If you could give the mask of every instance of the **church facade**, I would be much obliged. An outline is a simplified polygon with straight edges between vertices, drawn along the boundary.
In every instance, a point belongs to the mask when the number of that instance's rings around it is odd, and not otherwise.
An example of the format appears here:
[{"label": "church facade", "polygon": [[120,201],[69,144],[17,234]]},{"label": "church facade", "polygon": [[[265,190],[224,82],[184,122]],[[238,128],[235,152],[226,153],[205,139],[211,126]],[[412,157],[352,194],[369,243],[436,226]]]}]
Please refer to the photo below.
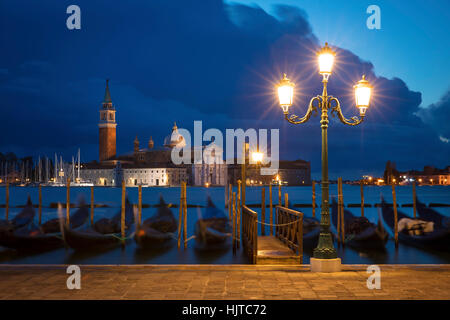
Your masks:
[{"label": "church facade", "polygon": [[213,143],[202,147],[205,161],[199,163],[175,165],[172,161],[171,156],[173,148],[185,146],[184,137],[178,132],[178,128],[175,122],[170,134],[164,140],[162,146],[156,146],[151,136],[145,148],[141,148],[137,135],[133,142],[133,151],[126,154],[116,155],[116,109],[112,102],[108,81],[107,79],[104,98],[100,108],[99,131],[99,161],[84,163],[80,172],[81,179],[99,186],[120,186],[123,180],[127,187],[142,185],[143,186],[179,186],[184,181],[193,186],[218,185],[225,185],[227,181],[227,166],[222,162],[223,152]]},{"label": "church facade", "polygon": [[[108,81],[107,79],[104,98],[100,108],[99,131],[99,160],[83,164],[79,174],[83,181],[90,182],[98,186],[120,186],[123,180],[127,187],[142,185],[147,187],[170,186],[179,186],[183,181],[192,186],[223,186],[229,183],[236,184],[241,178],[242,165],[236,164],[227,165],[224,161],[223,150],[213,142],[208,145],[191,148],[191,163],[175,165],[172,160],[172,150],[177,147],[185,147],[186,143],[183,137],[178,131],[178,126],[174,124],[170,133],[160,146],[156,146],[151,136],[145,146],[141,148],[137,135],[133,142],[133,150],[128,153],[120,155],[116,155],[116,129],[117,125],[116,108],[112,102]],[[311,185],[311,177],[310,162],[298,159],[294,161],[280,161],[278,170],[272,175],[261,175],[260,167],[253,165],[247,165],[247,185],[269,184],[306,185]],[[194,153],[201,151],[203,160],[195,161]]]}]

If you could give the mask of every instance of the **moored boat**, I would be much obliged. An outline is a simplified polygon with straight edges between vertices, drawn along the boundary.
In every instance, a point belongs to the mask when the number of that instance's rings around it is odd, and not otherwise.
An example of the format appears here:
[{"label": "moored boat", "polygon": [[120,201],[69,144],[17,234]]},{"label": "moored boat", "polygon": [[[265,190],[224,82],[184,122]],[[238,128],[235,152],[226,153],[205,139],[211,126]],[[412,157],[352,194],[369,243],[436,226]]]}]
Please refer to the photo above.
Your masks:
[{"label": "moored boat", "polygon": [[121,238],[121,227],[120,223],[121,219],[121,210],[111,219],[104,218],[99,220],[101,223],[94,224],[94,228],[90,227],[74,229],[64,227],[64,237],[66,244],[75,250],[101,250],[113,248],[123,244],[127,237],[130,237],[133,232],[132,227],[134,223],[134,215],[132,206],[127,197],[126,201],[125,212],[125,239]]},{"label": "moored boat", "polygon": [[210,197],[208,197],[204,215],[197,220],[194,230],[195,234],[196,246],[197,249],[215,249],[229,246],[230,242],[232,230],[228,216],[224,212],[224,211],[217,208],[212,201]]},{"label": "moored boat", "polygon": [[32,204],[30,196],[28,195],[27,202],[25,206],[15,217],[10,220],[0,220],[0,235],[5,232],[12,232],[15,230],[25,226],[29,224],[33,221],[35,215],[35,211]]},{"label": "moored boat", "polygon": [[[388,239],[388,234],[384,228],[380,220],[379,220],[377,224],[372,223],[365,217],[356,217],[349,211],[344,209],[344,226],[345,234],[344,243],[350,247],[360,250],[385,250],[385,246]],[[338,203],[333,199],[331,207],[331,213],[333,225],[337,228],[338,212]]]},{"label": "moored boat", "polygon": [[[53,227],[54,225],[54,219],[51,219],[52,223],[47,225],[52,227],[52,228],[47,227],[46,229],[32,224],[27,225],[20,228],[2,238],[0,244],[3,246],[23,252],[44,252],[63,247],[64,243],[63,237],[61,233],[62,224],[64,223],[61,218],[61,222],[58,218],[56,219],[57,225],[57,229]],[[84,206],[82,206],[71,215],[71,220],[73,217],[73,225],[71,222],[71,226],[79,226],[87,220],[88,214],[88,209]]]},{"label": "moored boat", "polygon": [[160,246],[164,244],[169,244],[175,237],[175,233],[177,230],[177,222],[171,210],[165,202],[161,195],[157,213],[155,215],[145,220],[142,224],[137,226],[135,236],[135,240],[138,245],[143,248],[152,248]]},{"label": "moored boat", "polygon": [[[432,248],[434,249],[448,251],[450,243],[450,234],[449,229],[439,224],[435,224],[430,218],[413,219],[397,209],[398,225],[398,238],[402,243],[421,248]],[[395,226],[394,212],[393,207],[389,206],[382,197],[381,201],[383,218],[393,233]]]},{"label": "moored boat", "polygon": [[424,203],[420,202],[418,198],[416,196],[416,201],[418,214],[420,218],[428,221],[432,221],[437,228],[450,230],[450,217],[447,217],[441,214],[435,210],[431,208],[426,206]]}]

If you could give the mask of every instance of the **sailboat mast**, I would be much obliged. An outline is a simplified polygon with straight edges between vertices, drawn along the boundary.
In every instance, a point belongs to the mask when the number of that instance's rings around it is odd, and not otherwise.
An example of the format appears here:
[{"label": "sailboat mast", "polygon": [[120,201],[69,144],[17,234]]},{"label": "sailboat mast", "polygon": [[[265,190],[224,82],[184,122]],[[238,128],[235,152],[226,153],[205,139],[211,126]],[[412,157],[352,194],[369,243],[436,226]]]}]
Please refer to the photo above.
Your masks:
[{"label": "sailboat mast", "polygon": [[46,157],[46,175],[45,179],[46,178],[45,182],[48,183],[49,179],[49,160],[47,156]]},{"label": "sailboat mast", "polygon": [[79,182],[80,180],[80,161],[81,163],[80,156],[80,147],[78,150],[78,161],[77,172],[77,176]]},{"label": "sailboat mast", "polygon": [[54,166],[55,172],[55,178],[54,176],[55,182],[57,182],[58,172],[58,161],[56,153],[55,154],[55,162]]},{"label": "sailboat mast", "polygon": [[39,178],[38,176],[38,181],[41,182],[42,173],[41,160],[39,155],[38,160],[38,172]]},{"label": "sailboat mast", "polygon": [[72,181],[75,181],[75,163],[73,155],[72,158]]}]

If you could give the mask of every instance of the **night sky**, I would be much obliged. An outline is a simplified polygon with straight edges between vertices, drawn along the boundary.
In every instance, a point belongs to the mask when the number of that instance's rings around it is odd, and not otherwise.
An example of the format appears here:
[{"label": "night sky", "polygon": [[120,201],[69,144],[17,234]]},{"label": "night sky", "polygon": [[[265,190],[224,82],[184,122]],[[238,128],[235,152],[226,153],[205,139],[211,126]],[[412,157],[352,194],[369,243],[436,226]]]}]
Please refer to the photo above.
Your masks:
[{"label": "night sky", "polygon": [[[347,118],[357,114],[353,98],[353,86],[364,73],[375,88],[371,107],[363,124],[357,127],[349,127],[332,118],[329,130],[329,153],[330,177],[356,178],[363,174],[382,174],[386,160],[395,161],[399,170],[420,169],[427,164],[442,167],[450,164],[450,88],[448,78],[450,45],[445,30],[450,30],[449,1],[409,2],[390,2],[346,1],[342,6],[333,1],[256,0],[225,3],[221,0],[81,1],[39,1],[3,0],[0,4],[0,152],[13,151],[19,156],[61,153],[68,160],[81,148],[83,161],[98,159],[98,130],[99,110],[104,93],[105,79],[109,77],[112,99],[117,109],[117,148],[119,154],[131,151],[136,134],[144,148],[152,135],[156,145],[161,145],[176,120],[178,127],[193,129],[193,120],[203,120],[203,128],[280,128],[280,154],[282,159],[303,159],[311,161],[313,178],[319,178],[321,141],[319,118],[314,116],[306,125],[293,126],[284,121],[276,99],[274,85],[285,71],[297,84],[293,112],[302,116],[311,97],[321,93],[321,78],[317,71],[315,51],[327,41],[337,50],[337,59],[328,92],[340,99]],[[364,10],[371,4],[379,4],[382,15],[382,30],[367,30],[365,22],[368,16]],[[68,30],[66,9],[71,3],[81,7],[81,30]]]}]

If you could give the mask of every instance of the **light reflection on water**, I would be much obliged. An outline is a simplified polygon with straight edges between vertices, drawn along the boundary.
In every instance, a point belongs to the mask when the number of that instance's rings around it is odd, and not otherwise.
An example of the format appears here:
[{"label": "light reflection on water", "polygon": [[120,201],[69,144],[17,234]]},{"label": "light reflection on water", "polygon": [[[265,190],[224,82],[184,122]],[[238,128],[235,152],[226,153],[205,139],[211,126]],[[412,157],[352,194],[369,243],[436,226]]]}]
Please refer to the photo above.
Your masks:
[{"label": "light reflection on water", "polygon": [[[64,248],[36,255],[22,255],[14,251],[0,249],[0,263],[27,264],[241,264],[249,263],[241,248],[234,256],[231,248],[223,250],[206,252],[195,249],[195,240],[189,240],[187,250],[178,250],[175,239],[172,244],[160,249],[148,250],[139,249],[133,240],[129,240],[124,248],[120,247],[102,252],[77,252]],[[338,247],[338,255],[345,264],[415,264],[450,263],[450,250],[443,252],[419,249],[400,244],[399,249],[395,249],[394,243],[391,238],[387,243],[385,252],[359,252],[347,247]],[[95,188],[95,202],[106,204],[111,207],[95,209],[95,218],[109,217],[120,210],[120,188]],[[217,206],[223,208],[224,204],[224,188],[213,188],[187,187],[187,203],[205,205],[207,193],[211,196]],[[179,204],[179,188],[143,188],[143,203],[153,205],[158,203],[160,193],[164,196],[165,202]],[[417,187],[418,198],[425,203],[450,203],[450,188],[437,186],[429,187]],[[56,188],[48,187],[43,189],[43,222],[57,216],[57,210],[49,208],[50,203],[60,201],[65,202],[66,192],[65,188]],[[38,194],[37,188],[27,187],[10,187],[10,217],[21,210],[14,207],[25,203],[27,195],[30,194],[33,202],[37,204]],[[283,187],[281,191],[289,193],[289,200],[293,203],[311,203],[311,187]],[[391,187],[374,187],[365,187],[365,204],[379,203],[381,193],[388,202],[392,202]],[[360,202],[360,191],[359,186],[344,185],[344,200],[346,204]],[[410,186],[396,187],[397,201],[400,205],[412,203],[412,192]],[[203,209],[188,208],[188,217],[187,232],[189,238],[193,233],[194,225]],[[260,203],[261,187],[247,188],[247,204]],[[71,188],[72,203],[83,193],[88,201],[90,197],[90,188]],[[365,207],[365,216],[375,224],[378,219],[378,209]],[[128,188],[127,191],[132,203],[137,203],[138,197],[137,188]],[[156,212],[156,208],[145,208],[142,215],[144,220]],[[437,207],[437,211],[450,217],[450,207]],[[399,210],[411,216],[413,209],[408,207],[400,207]],[[311,208],[298,208],[307,216],[312,216]],[[5,203],[5,194],[3,186],[0,190],[0,203]],[[360,208],[345,208],[355,215],[360,215]],[[275,188],[272,196],[274,204],[278,204],[278,193]],[[330,185],[330,196],[336,195],[336,185]],[[316,188],[317,195],[316,202],[320,202],[320,188]],[[309,253],[304,254],[304,263],[309,263]],[[172,208],[174,215],[178,220],[178,208]],[[266,218],[268,222],[269,209],[266,208]],[[268,203],[268,192],[266,186],[266,203]],[[0,216],[4,214],[4,209],[1,209]],[[269,226],[265,230],[268,235]]]}]

